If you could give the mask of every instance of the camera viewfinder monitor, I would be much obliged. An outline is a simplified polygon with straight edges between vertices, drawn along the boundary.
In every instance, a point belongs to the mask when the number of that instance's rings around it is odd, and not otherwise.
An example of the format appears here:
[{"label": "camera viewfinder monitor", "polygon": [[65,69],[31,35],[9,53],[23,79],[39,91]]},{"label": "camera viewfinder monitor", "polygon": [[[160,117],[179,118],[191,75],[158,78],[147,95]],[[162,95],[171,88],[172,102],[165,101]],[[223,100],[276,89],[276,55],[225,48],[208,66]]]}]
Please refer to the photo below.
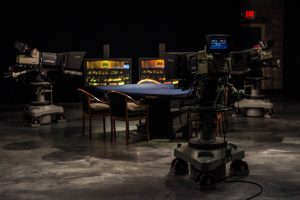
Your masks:
[{"label": "camera viewfinder monitor", "polygon": [[139,58],[139,79],[141,80],[146,79],[150,79],[155,80],[160,82],[164,82],[165,80],[165,60],[162,58]]},{"label": "camera viewfinder monitor", "polygon": [[111,58],[107,59],[101,58],[99,59],[85,59],[84,64],[84,76],[85,84],[86,86],[90,86],[115,85],[122,85],[131,83],[131,69],[132,63],[130,58]]},{"label": "camera viewfinder monitor", "polygon": [[58,53],[42,52],[41,55],[41,63],[44,67],[52,69],[61,70],[66,74],[75,75],[82,75],[82,71],[81,68],[86,52],[68,52]]},{"label": "camera viewfinder monitor", "polygon": [[215,35],[207,35],[206,38],[206,49],[207,53],[217,53],[226,54],[230,52],[230,47],[231,49],[230,42],[230,37],[229,35],[217,34]]},{"label": "camera viewfinder monitor", "polygon": [[[65,58],[63,68],[63,70],[65,74],[82,75],[82,71],[81,68],[86,52],[66,52],[65,54],[64,52]],[[59,56],[58,57],[59,59]]]},{"label": "camera viewfinder monitor", "polygon": [[85,56],[86,52],[66,52],[65,55],[66,55],[65,62],[65,68],[68,69],[80,70],[81,66]]},{"label": "camera viewfinder monitor", "polygon": [[189,74],[191,74],[190,63],[191,57],[195,55],[195,52],[166,52],[164,56],[165,62],[165,74],[166,80],[183,79],[189,78]]},{"label": "camera viewfinder monitor", "polygon": [[236,75],[247,73],[249,70],[250,72],[250,64],[249,55],[247,51],[241,51],[237,52],[231,52],[231,66],[232,70],[231,74]]}]

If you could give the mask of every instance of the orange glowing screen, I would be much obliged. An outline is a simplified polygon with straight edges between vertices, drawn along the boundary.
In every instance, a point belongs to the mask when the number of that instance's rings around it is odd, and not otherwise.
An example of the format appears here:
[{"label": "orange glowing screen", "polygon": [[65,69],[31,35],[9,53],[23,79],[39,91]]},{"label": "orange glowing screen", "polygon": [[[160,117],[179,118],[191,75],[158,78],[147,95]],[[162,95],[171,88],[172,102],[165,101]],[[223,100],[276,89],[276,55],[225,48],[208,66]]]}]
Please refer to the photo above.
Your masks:
[{"label": "orange glowing screen", "polygon": [[162,59],[152,59],[154,60],[150,59],[152,60],[148,59],[150,60],[141,60],[141,68],[164,68],[165,66],[165,61]]}]

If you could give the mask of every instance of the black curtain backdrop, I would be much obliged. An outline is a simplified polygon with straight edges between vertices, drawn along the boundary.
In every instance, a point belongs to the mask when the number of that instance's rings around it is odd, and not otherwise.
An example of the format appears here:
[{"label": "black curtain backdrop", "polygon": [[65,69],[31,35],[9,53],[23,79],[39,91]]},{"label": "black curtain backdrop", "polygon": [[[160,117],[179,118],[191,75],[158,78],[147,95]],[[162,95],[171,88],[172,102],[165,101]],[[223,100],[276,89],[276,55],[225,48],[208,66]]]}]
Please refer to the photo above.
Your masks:
[{"label": "black curtain backdrop", "polygon": [[300,63],[298,47],[300,46],[300,32],[296,25],[299,23],[298,16],[299,11],[295,1],[285,1],[285,13],[284,36],[284,77],[283,75],[284,81],[284,90],[286,95],[293,98],[300,99],[300,84],[299,80],[300,72]]},{"label": "black curtain backdrop", "polygon": [[[15,63],[15,58],[19,53],[13,46],[16,40],[27,44],[44,52],[87,51],[86,58],[97,58],[102,57],[102,44],[110,44],[110,54],[111,58],[124,57],[129,57],[133,59],[133,83],[138,80],[138,57],[158,57],[158,43],[166,43],[166,51],[198,51],[204,49],[204,38],[205,34],[222,33],[232,35],[234,44],[232,48],[238,48],[240,25],[240,8],[239,1],[232,0],[186,1],[164,1],[164,5],[157,1],[143,1],[136,3],[113,1],[106,2],[100,1],[96,3],[87,1],[78,2],[72,1],[65,3],[49,1],[18,3],[11,5],[1,5],[6,12],[1,13],[1,60],[1,104],[7,104],[26,103],[34,97],[33,88],[25,82],[14,79],[3,79],[3,74],[9,66]],[[83,85],[83,77],[59,77],[55,78],[54,97],[56,102],[74,102],[78,101],[76,88]],[[31,79],[29,75],[24,79]]]}]

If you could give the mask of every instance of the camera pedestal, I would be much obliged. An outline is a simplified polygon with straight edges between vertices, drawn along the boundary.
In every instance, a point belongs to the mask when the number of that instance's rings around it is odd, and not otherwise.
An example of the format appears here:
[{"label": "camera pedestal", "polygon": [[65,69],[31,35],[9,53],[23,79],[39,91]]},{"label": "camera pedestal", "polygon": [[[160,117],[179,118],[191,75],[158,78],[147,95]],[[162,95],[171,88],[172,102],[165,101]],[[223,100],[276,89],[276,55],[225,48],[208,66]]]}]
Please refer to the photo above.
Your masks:
[{"label": "camera pedestal", "polygon": [[202,111],[203,125],[203,131],[199,137],[191,138],[186,145],[177,144],[177,148],[174,149],[174,158],[171,164],[171,170],[177,175],[185,175],[190,172],[191,177],[199,186],[203,190],[214,189],[216,183],[225,179],[226,177],[226,163],[231,162],[230,169],[231,175],[245,176],[249,174],[248,166],[246,162],[242,161],[245,156],[244,151],[235,145],[230,143],[228,144],[225,138],[215,137],[213,132],[214,122],[213,118],[216,112],[231,110],[233,108],[227,108],[199,107],[197,111]]},{"label": "camera pedestal", "polygon": [[64,113],[64,110],[62,106],[59,106],[51,104],[49,105],[36,106],[32,106],[30,105],[28,109],[25,113],[26,116],[30,117],[31,127],[39,127],[40,125],[49,124],[53,122],[53,121],[58,122],[64,122],[66,121]]},{"label": "camera pedestal", "polygon": [[245,111],[246,116],[253,117],[260,117],[264,116],[266,118],[271,118],[271,115],[273,111],[273,103],[266,99],[264,99],[264,95],[261,95],[260,88],[260,81],[265,79],[267,78],[261,77],[247,77],[248,80],[252,81],[251,88],[251,92],[249,96],[248,94],[248,99],[243,99],[238,102],[234,104],[236,108],[240,109],[244,109]]},{"label": "camera pedestal", "polygon": [[[48,82],[34,82],[30,84],[36,87],[36,100],[31,102],[29,106],[26,110],[24,116],[24,118],[28,120],[31,124],[31,127],[39,127],[40,125],[53,123],[53,121],[58,122],[64,122],[66,121],[64,113],[64,110],[62,106],[60,106],[52,104],[52,85]],[[50,101],[47,101],[45,97],[45,93],[50,93],[51,95]]]},{"label": "camera pedestal", "polygon": [[[180,163],[181,162],[186,162],[187,170],[188,173],[188,164],[189,162],[190,175],[193,180],[203,189],[206,187],[211,187],[210,189],[214,188],[214,184],[225,179],[226,177],[226,163],[230,162],[234,163],[240,161],[245,157],[244,150],[240,149],[240,148],[233,144],[228,144],[225,142],[222,147],[214,149],[195,148],[195,146],[191,147],[189,141],[189,144],[181,145],[174,149],[175,160],[181,159]],[[240,170],[239,173],[245,175],[249,174],[248,167],[244,167],[243,170]],[[182,173],[176,169],[175,162],[174,160],[174,166],[170,166],[175,169],[175,174]],[[231,172],[238,171],[232,167],[230,167]],[[203,182],[204,176],[208,182]],[[199,140],[199,138],[192,138],[195,140]],[[247,164],[244,161],[241,162],[245,165]],[[198,147],[201,147],[200,143]]]},{"label": "camera pedestal", "polygon": [[263,116],[270,119],[273,108],[273,103],[267,100],[261,99],[244,99],[240,101],[235,103],[235,107],[241,109],[245,109],[246,111],[246,115],[252,117],[259,117]]}]

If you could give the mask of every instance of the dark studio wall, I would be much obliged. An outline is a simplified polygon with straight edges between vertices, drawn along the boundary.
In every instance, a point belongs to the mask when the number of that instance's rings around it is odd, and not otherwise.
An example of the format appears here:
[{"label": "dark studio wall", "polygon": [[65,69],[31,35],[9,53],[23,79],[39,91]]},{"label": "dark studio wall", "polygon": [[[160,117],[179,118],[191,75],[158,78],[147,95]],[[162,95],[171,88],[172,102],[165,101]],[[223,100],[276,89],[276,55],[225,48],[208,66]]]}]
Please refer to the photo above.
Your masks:
[{"label": "dark studio wall", "polygon": [[[153,57],[158,56],[158,43],[166,43],[166,51],[196,51],[204,49],[204,35],[212,33],[224,33],[232,35],[235,43],[234,48],[238,47],[240,16],[240,1],[232,0],[223,1],[219,0],[199,1],[170,1],[163,3],[155,1],[143,1],[134,6],[128,2],[124,3],[118,1],[100,2],[95,3],[86,1],[82,2],[69,2],[64,4],[57,2],[36,2],[35,5],[26,3],[18,3],[18,5],[7,5],[4,9],[8,12],[0,14],[2,35],[1,40],[1,70],[1,83],[0,88],[2,92],[0,104],[11,104],[26,103],[33,98],[33,88],[25,82],[12,79],[3,79],[3,74],[9,66],[15,63],[15,58],[18,53],[13,46],[15,41],[20,41],[38,49],[43,52],[86,51],[86,58],[93,58],[102,57],[102,44],[110,44],[110,57],[129,57],[133,59],[133,81],[137,82],[138,70],[137,61],[139,57]],[[56,102],[78,102],[76,88],[82,86],[83,77],[57,77],[55,81],[54,93]],[[31,78],[26,75],[25,79]]]},{"label": "dark studio wall", "polygon": [[[241,26],[248,27],[249,29],[256,30],[260,32],[260,39],[256,38],[256,34],[252,32],[249,36],[244,35],[241,41],[242,43],[246,41],[258,42],[260,40],[266,41],[273,40],[273,45],[271,48],[273,56],[273,67],[266,67],[262,68],[263,75],[270,78],[266,80],[263,80],[261,85],[262,89],[275,90],[279,90],[283,89],[283,71],[285,66],[284,61],[283,55],[285,49],[283,48],[284,42],[284,4],[285,0],[241,0],[243,10],[255,10],[255,19],[251,20],[244,21]],[[278,59],[280,62],[280,67],[275,68]]]},{"label": "dark studio wall", "polygon": [[[255,10],[257,15],[255,19],[247,23],[251,25],[259,24],[264,26],[266,39],[274,39],[274,45],[272,49],[274,59],[273,62],[279,59],[281,64],[280,67],[274,70],[267,75],[272,77],[271,80],[265,80],[265,88],[280,89],[284,92],[285,96],[300,99],[300,84],[299,80],[300,68],[300,62],[298,50],[297,50],[300,45],[299,29],[297,28],[297,24],[299,24],[298,15],[298,8],[296,1],[282,0],[241,0],[241,9],[246,8]],[[244,42],[243,37],[241,37],[241,42]],[[272,79],[272,83],[270,83]]]},{"label": "dark studio wall", "polygon": [[300,99],[300,81],[299,77],[300,71],[300,65],[299,52],[298,48],[300,45],[300,34],[298,26],[299,22],[299,17],[297,16],[299,12],[297,6],[296,1],[286,1],[285,8],[286,12],[285,19],[285,41],[284,39],[285,47],[284,45],[285,52],[284,57],[286,61],[285,65],[284,76],[284,86],[286,95],[290,97]]}]

